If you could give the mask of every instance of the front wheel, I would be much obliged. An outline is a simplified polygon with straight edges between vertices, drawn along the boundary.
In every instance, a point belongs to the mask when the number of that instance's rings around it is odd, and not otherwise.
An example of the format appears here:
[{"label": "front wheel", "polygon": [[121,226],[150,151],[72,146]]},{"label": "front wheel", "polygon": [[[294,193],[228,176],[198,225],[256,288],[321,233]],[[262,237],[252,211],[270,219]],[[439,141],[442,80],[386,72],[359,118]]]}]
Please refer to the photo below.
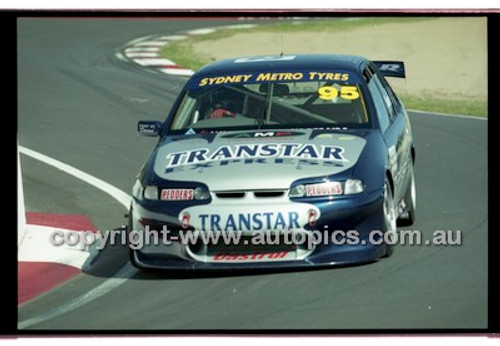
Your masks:
[{"label": "front wheel", "polygon": [[412,225],[415,221],[416,207],[416,184],[415,180],[413,163],[411,160],[409,166],[410,181],[408,185],[407,190],[403,199],[403,212],[398,220],[398,226],[408,226]]},{"label": "front wheel", "polygon": [[[384,197],[383,206],[384,220],[386,231],[389,235],[389,237],[395,237],[397,230],[397,223],[396,221],[397,217],[393,195],[393,192],[390,184],[387,178],[386,178],[383,191]],[[386,244],[387,251],[384,257],[388,257],[392,255],[393,251],[393,245]]]}]

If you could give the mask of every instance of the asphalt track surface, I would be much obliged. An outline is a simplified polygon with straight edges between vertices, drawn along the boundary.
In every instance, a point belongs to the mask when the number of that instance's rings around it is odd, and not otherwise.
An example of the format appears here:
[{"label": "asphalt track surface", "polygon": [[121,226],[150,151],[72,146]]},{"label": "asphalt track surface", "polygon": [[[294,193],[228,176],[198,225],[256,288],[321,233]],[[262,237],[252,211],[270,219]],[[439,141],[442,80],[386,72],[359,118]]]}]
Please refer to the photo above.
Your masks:
[{"label": "asphalt track surface", "polygon": [[[67,305],[116,275],[127,262],[125,247],[116,246],[105,249],[90,269],[63,285],[19,307],[18,322],[42,317],[25,328],[40,330],[185,330],[340,329],[487,328],[487,121],[422,114],[411,114],[417,147],[416,171],[418,195],[418,220],[414,228],[422,231],[428,240],[434,230],[462,230],[462,246],[397,246],[392,257],[374,263],[352,267],[265,273],[236,273],[221,275],[192,275],[175,276],[159,271],[136,273],[108,292],[73,309]],[[30,19],[18,20],[18,138],[21,145],[62,161],[130,193],[134,178],[155,140],[136,136],[136,122],[141,119],[163,120],[185,79],[146,71],[116,59],[114,53],[123,44],[140,36],[235,23],[229,20],[94,19]],[[101,191],[48,165],[22,155],[21,161],[27,211],[89,215],[99,230],[114,229],[123,224],[125,209],[115,200]],[[65,313],[57,311],[66,305]]]}]

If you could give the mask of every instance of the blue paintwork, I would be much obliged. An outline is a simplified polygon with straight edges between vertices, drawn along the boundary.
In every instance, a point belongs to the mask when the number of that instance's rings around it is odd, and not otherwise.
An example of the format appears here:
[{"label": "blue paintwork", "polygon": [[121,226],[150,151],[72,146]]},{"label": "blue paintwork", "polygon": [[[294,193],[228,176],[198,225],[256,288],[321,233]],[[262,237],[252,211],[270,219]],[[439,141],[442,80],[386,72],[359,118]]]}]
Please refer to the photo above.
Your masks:
[{"label": "blue paintwork", "polygon": [[[361,179],[369,189],[355,195],[310,198],[290,198],[291,203],[307,202],[316,205],[321,211],[321,217],[314,229],[322,229],[327,224],[330,231],[356,229],[360,234],[361,240],[365,240],[371,230],[385,230],[384,217],[382,209],[383,197],[383,188],[386,177],[393,181],[394,177],[389,167],[388,148],[393,145],[397,150],[400,167],[404,166],[409,155],[410,149],[414,150],[409,119],[403,107],[394,116],[393,122],[385,133],[380,131],[373,100],[368,89],[363,72],[369,65],[382,80],[384,75],[378,71],[376,66],[364,57],[348,55],[318,55],[298,55],[292,60],[235,63],[234,59],[221,60],[207,65],[195,73],[183,88],[163,126],[158,143],[141,170],[139,178],[144,184],[179,188],[188,187],[207,186],[199,182],[166,181],[156,176],[153,169],[156,152],[162,144],[184,138],[184,136],[171,136],[168,132],[174,114],[185,92],[198,86],[200,80],[210,76],[225,75],[252,72],[317,71],[348,71],[358,83],[365,97],[366,107],[372,121],[370,129],[347,130],[341,133],[360,136],[368,141],[356,165],[346,171],[328,177],[333,180],[341,181],[351,178]],[[147,267],[171,269],[220,269],[273,268],[330,265],[341,265],[374,261],[386,253],[386,245],[372,245],[368,244],[363,245],[327,246],[320,245],[306,260],[281,262],[204,263],[177,256],[155,255],[136,252],[140,265]],[[134,198],[132,208],[139,207],[153,213],[167,215],[175,222],[168,227],[179,229],[180,225],[175,223],[181,210],[193,205],[209,204],[212,200],[176,202],[150,201],[140,201]],[[394,182],[394,194],[400,197],[408,181],[402,172],[401,186]],[[163,223],[138,214],[134,217],[143,217],[145,222],[153,228]],[[320,182],[316,179],[301,179],[292,183],[291,187],[300,184]],[[211,142],[216,134],[195,134],[204,137]],[[318,130],[312,133],[311,137],[326,131]]]}]

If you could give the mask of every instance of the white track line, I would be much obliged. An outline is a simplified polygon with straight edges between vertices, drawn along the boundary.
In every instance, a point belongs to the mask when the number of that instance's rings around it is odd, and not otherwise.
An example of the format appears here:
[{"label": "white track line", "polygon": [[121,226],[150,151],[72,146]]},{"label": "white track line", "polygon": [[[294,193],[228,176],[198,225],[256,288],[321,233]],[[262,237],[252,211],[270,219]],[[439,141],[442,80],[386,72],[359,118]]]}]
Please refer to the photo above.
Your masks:
[{"label": "white track line", "polygon": [[189,69],[175,68],[171,68],[165,67],[167,68],[157,68],[157,70],[163,73],[169,74],[171,75],[188,76],[192,76],[194,73],[194,71]]},{"label": "white track line", "polygon": [[130,206],[131,198],[128,194],[104,181],[93,176],[69,165],[40,153],[22,146],[19,146],[19,152],[26,155],[43,162],[69,174],[97,188],[111,196],[123,205],[127,210]]},{"label": "white track line", "polygon": [[160,47],[164,45],[165,45],[166,42],[164,41],[144,41],[139,43],[138,43],[133,46],[136,47]]},{"label": "white track line", "polygon": [[161,48],[159,47],[131,47],[125,49],[125,53],[134,52],[156,52]]},{"label": "white track line", "polygon": [[63,305],[48,312],[28,319],[18,323],[18,329],[24,329],[47,320],[51,319],[69,312],[82,306],[106,294],[121,285],[138,272],[129,262],[112,278],[108,279],[85,294],[72,300],[68,303]]},{"label": "white track line", "polygon": [[170,60],[163,58],[156,57],[154,58],[146,58],[134,59],[134,62],[140,65],[145,66],[176,66],[177,64]]},{"label": "white track line", "polygon": [[[54,309],[48,312],[28,319],[18,323],[18,329],[23,329],[52,318],[65,314],[102,296],[124,283],[139,271],[128,262],[124,267],[111,278],[107,279],[101,284],[83,295],[74,299],[68,303]],[[95,187],[108,194],[124,206],[128,210],[130,202],[130,196],[124,192],[113,186],[76,168],[57,160],[22,146],[18,146],[19,152],[59,169]]]},{"label": "white track line", "polygon": [[24,200],[24,196],[22,178],[20,160],[19,149],[17,155],[17,168],[18,172],[17,177],[17,186],[18,208],[18,248],[21,243],[26,232],[26,217]]},{"label": "white track line", "polygon": [[237,24],[233,25],[228,25],[220,27],[222,29],[247,29],[257,27],[257,25],[255,24]]},{"label": "white track line", "polygon": [[122,61],[128,62],[130,60],[128,59],[120,52],[116,52],[115,55],[116,58]]},{"label": "white track line", "polygon": [[212,33],[216,31],[218,29],[216,28],[204,28],[202,29],[196,29],[184,32],[187,34],[190,35],[204,35]]},{"label": "white track line", "polygon": [[158,56],[159,55],[155,52],[126,52],[125,55],[129,58],[131,59],[136,58],[157,58]]},{"label": "white track line", "polygon": [[187,37],[184,35],[168,35],[166,36],[162,36],[158,37],[158,39],[168,41],[176,41],[185,39]]}]

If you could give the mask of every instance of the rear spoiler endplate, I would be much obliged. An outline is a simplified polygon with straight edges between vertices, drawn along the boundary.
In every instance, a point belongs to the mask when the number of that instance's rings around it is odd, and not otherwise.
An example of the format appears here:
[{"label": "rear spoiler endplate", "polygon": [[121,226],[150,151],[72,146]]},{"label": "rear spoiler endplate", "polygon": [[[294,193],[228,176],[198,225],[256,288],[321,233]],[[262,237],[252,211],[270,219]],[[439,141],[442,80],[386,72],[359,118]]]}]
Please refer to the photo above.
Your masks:
[{"label": "rear spoiler endplate", "polygon": [[404,62],[400,61],[373,61],[373,62],[379,71],[384,77],[388,77],[405,78],[406,76]]}]

